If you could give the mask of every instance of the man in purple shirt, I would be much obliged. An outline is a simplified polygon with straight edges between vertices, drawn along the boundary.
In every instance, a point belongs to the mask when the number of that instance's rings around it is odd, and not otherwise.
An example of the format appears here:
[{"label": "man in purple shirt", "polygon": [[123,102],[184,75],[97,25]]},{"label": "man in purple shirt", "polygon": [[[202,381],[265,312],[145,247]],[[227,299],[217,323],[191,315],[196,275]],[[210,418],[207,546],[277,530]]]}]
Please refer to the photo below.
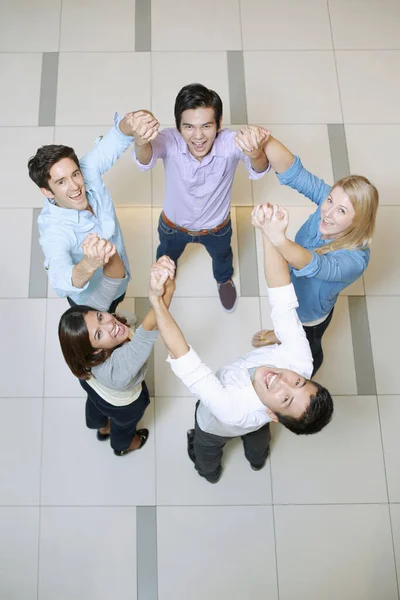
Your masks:
[{"label": "man in purple shirt", "polygon": [[250,179],[258,179],[268,171],[269,167],[263,148],[268,139],[267,132],[261,127],[245,126],[238,132],[226,129],[221,130],[223,108],[221,99],[217,93],[199,84],[190,84],[181,89],[175,101],[175,113],[176,129],[170,127],[158,133],[159,123],[148,111],[138,111],[131,117],[135,142],[133,157],[140,169],[144,171],[153,168],[160,157],[164,162],[166,185],[163,210],[160,216],[158,228],[160,243],[157,250],[157,258],[166,254],[176,263],[188,243],[202,243],[212,258],[213,273],[216,280],[222,305],[228,313],[235,309],[237,298],[236,288],[232,280],[233,270],[233,258],[231,246],[231,228],[230,209],[231,193],[234,176],[239,160],[244,160]]}]

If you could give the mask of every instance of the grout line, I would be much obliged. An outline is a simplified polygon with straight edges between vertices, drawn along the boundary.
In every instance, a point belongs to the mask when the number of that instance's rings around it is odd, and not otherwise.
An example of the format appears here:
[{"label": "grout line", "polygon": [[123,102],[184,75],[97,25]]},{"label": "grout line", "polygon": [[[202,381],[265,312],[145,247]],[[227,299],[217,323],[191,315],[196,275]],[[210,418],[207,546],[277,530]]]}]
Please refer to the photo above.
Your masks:
[{"label": "grout line", "polygon": [[[400,47],[380,48],[306,48],[298,48],[294,47],[289,49],[279,48],[264,48],[235,50],[223,48],[210,50],[191,50],[187,49],[173,50],[166,49],[164,50],[149,50],[145,51],[125,50],[86,50],[62,50],[62,54],[134,54],[138,52],[145,52],[159,54],[221,54],[228,51],[242,51],[249,54],[254,53],[300,53],[309,53],[313,52],[326,53],[331,53],[336,51],[341,52],[355,53],[362,52],[374,52],[385,53],[400,52]],[[42,54],[42,51],[0,51],[0,55],[29,54]]]},{"label": "grout line", "polygon": [[334,42],[332,22],[331,17],[329,5],[329,1],[326,0],[327,6],[327,10],[331,35],[332,47],[335,69],[337,81],[337,85],[339,98],[341,115],[342,119],[342,122],[344,122],[344,115],[342,99],[340,84],[338,68],[336,56],[336,52]]}]

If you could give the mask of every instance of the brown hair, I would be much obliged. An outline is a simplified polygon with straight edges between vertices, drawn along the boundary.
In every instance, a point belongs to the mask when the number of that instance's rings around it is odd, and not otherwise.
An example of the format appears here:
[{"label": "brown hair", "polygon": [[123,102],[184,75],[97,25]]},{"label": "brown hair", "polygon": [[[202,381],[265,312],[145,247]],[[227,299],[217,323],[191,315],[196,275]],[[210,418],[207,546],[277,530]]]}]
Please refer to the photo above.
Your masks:
[{"label": "brown hair", "polygon": [[[89,335],[84,316],[89,312],[97,310],[84,305],[78,305],[70,308],[61,316],[58,331],[59,340],[64,358],[68,366],[74,375],[79,379],[88,380],[91,376],[91,369],[105,362],[111,355],[114,350],[120,346],[110,349],[104,349],[100,350],[93,348],[90,342]],[[118,317],[119,322],[127,324],[126,318]]]},{"label": "brown hair", "polygon": [[362,249],[367,249],[370,245],[375,226],[376,217],[379,201],[379,195],[375,186],[366,177],[355,175],[351,175],[341,179],[335,183],[332,189],[339,187],[346,193],[355,211],[354,219],[348,228],[334,240],[316,249],[315,252],[319,254],[325,254],[333,250],[346,249],[352,250],[357,248]]}]

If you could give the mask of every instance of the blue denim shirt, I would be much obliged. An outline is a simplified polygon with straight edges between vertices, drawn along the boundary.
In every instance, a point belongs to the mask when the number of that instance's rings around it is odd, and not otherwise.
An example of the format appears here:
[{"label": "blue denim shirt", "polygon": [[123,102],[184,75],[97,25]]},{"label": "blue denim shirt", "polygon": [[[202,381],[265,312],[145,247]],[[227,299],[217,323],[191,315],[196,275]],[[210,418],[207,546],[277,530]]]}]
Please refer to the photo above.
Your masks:
[{"label": "blue denim shirt", "polygon": [[125,292],[130,278],[129,271],[129,264],[120,227],[111,197],[101,177],[133,142],[133,137],[124,135],[119,128],[121,117],[115,114],[114,125],[106,135],[96,140],[95,147],[79,161],[85,184],[88,201],[94,212],[94,216],[90,211],[61,208],[46,200],[38,220],[40,242],[45,258],[44,265],[52,288],[60,298],[68,296],[78,304],[84,304],[104,273],[99,268],[83,288],[75,288],[72,283],[72,269],[83,257],[81,245],[88,233],[95,233],[114,244],[123,261],[127,276],[115,294],[115,299]]},{"label": "blue denim shirt", "polygon": [[317,254],[314,249],[322,246],[331,240],[322,240],[319,228],[321,218],[320,211],[322,203],[330,193],[331,187],[322,180],[305,169],[300,160],[296,155],[294,162],[286,172],[277,175],[280,183],[292,187],[319,206],[296,233],[295,242],[308,250],[312,253],[312,258],[309,264],[298,270],[291,267],[291,280],[294,286],[299,303],[298,314],[301,322],[306,323],[328,315],[332,309],[341,290],[349,285],[360,277],[368,265],[370,254],[370,249],[336,250],[323,255]]}]

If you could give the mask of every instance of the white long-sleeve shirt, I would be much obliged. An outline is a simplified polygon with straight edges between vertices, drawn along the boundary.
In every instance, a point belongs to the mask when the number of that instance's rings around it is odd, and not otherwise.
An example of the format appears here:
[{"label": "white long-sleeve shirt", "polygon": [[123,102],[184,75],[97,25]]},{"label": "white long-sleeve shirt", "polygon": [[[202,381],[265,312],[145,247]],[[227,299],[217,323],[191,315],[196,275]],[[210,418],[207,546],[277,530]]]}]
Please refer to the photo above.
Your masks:
[{"label": "white long-sleeve shirt", "polygon": [[271,420],[253,387],[249,369],[265,366],[290,369],[307,378],[312,375],[313,361],[308,341],[296,311],[298,304],[296,295],[292,284],[282,287],[269,289],[269,299],[272,311],[271,315],[275,332],[281,343],[256,349],[239,358],[232,364],[222,368],[215,374],[201,360],[192,347],[187,354],[177,359],[167,358],[173,371],[200,401],[196,420],[203,431],[222,436],[240,436],[258,429]]}]

